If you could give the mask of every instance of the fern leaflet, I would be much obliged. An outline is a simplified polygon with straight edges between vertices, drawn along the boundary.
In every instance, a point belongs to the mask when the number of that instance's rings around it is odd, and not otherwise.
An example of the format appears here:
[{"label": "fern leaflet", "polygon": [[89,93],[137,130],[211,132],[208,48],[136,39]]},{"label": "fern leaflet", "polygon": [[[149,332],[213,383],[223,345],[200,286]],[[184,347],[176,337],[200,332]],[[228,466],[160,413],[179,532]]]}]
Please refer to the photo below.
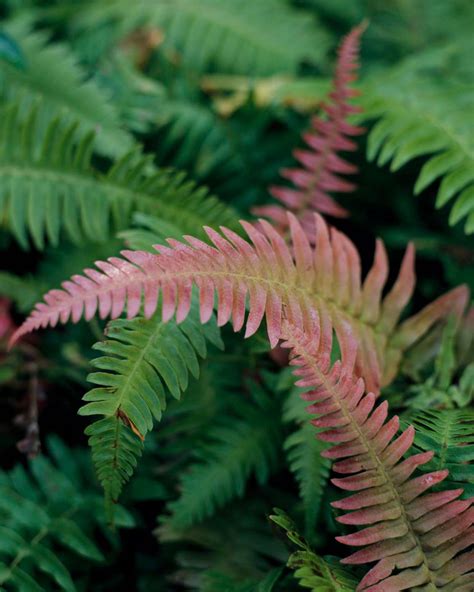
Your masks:
[{"label": "fern leaflet", "polygon": [[236,415],[210,427],[206,445],[199,450],[203,457],[182,476],[179,498],[167,506],[171,513],[170,522],[178,528],[184,528],[213,514],[216,509],[236,498],[244,495],[246,484],[253,473],[256,477],[260,486],[266,483],[278,459],[278,451],[281,447],[281,433],[280,408],[272,396],[256,384],[250,385],[252,396],[247,402],[240,396]]},{"label": "fern leaflet", "polygon": [[349,512],[337,518],[344,524],[366,526],[354,534],[336,537],[339,542],[363,548],[344,559],[342,563],[355,564],[375,563],[356,588],[368,592],[396,592],[407,589],[418,592],[426,590],[449,592],[469,592],[474,581],[471,546],[473,532],[471,526],[474,520],[473,498],[459,501],[462,489],[424,494],[427,490],[446,478],[450,471],[443,469],[411,478],[412,472],[432,460],[433,452],[429,451],[402,458],[411,448],[416,433],[412,425],[396,438],[399,423],[397,415],[387,421],[388,405],[386,401],[377,406],[374,393],[366,393],[363,379],[356,379],[353,372],[357,343],[352,339],[352,352],[343,363],[337,362],[331,367],[326,345],[330,335],[321,334],[315,322],[313,331],[303,332],[288,325],[283,329],[287,336],[285,347],[291,348],[291,364],[296,366],[297,385],[313,388],[302,397],[311,403],[307,410],[319,416],[311,422],[323,430],[317,437],[333,445],[322,454],[335,461],[333,469],[344,476],[332,480],[333,484],[353,494],[331,505]]},{"label": "fern leaflet", "polygon": [[150,317],[156,309],[159,293],[163,297],[162,315],[165,322],[175,314],[179,323],[186,318],[190,309],[192,284],[199,288],[201,321],[205,323],[213,315],[215,292],[218,297],[217,314],[218,324],[223,325],[231,319],[236,332],[245,324],[246,299],[249,298],[249,313],[246,323],[246,336],[253,335],[266,316],[270,344],[274,347],[280,338],[282,318],[301,328],[311,326],[314,309],[319,312],[323,327],[335,327],[343,358],[350,349],[345,330],[349,326],[361,345],[357,358],[357,371],[375,391],[393,379],[403,352],[433,325],[451,313],[461,315],[466,305],[468,290],[462,286],[446,294],[397,327],[397,321],[414,288],[414,254],[412,246],[408,247],[397,282],[381,302],[381,294],[389,270],[384,245],[378,240],[373,267],[361,286],[359,255],[354,246],[346,236],[334,229],[329,230],[322,218],[316,214],[316,247],[312,249],[302,228],[294,216],[289,215],[292,238],[292,251],[272,226],[262,219],[262,231],[247,222],[241,222],[251,241],[247,242],[233,231],[223,227],[222,235],[207,227],[206,232],[213,246],[193,237],[186,236],[187,244],[169,238],[169,247],[155,245],[159,255],[141,251],[122,251],[124,259],[110,258],[108,262],[97,262],[99,270],[87,269],[84,276],[75,276],[63,285],[64,290],[51,290],[13,336],[10,343],[32,330],[70,320],[77,322],[83,315],[90,320],[98,310],[100,317],[118,317],[126,306],[129,319],[136,316],[140,309],[143,294],[145,316]]},{"label": "fern leaflet", "polygon": [[189,374],[197,376],[199,372],[198,356],[206,357],[206,339],[219,346],[220,340],[214,323],[201,326],[195,310],[182,325],[178,326],[172,323],[163,324],[157,315],[151,319],[117,320],[110,324],[107,333],[107,340],[93,346],[104,354],[92,362],[96,370],[87,379],[98,386],[84,396],[85,405],[79,410],[80,415],[91,416],[99,415],[104,417],[86,428],[98,477],[104,488],[109,516],[124,484],[132,474],[142,450],[142,442],[145,436],[153,427],[153,419],[159,421],[166,406],[166,392],[170,392],[174,398],[179,398],[187,386]]},{"label": "fern leaflet", "polygon": [[[112,228],[123,228],[129,220],[132,211],[136,210],[157,215],[166,222],[177,225],[183,231],[191,231],[208,221],[233,225],[234,215],[215,198],[208,196],[205,188],[198,188],[181,173],[168,170],[149,171],[151,164],[150,156],[142,156],[137,148],[115,162],[105,174],[98,173],[91,167],[91,158],[95,137],[93,133],[84,135],[75,143],[76,123],[68,124],[61,119],[52,120],[43,134],[40,129],[37,108],[33,108],[26,119],[21,118],[17,107],[7,107],[0,121],[0,220],[4,220],[19,242],[26,248],[29,234],[38,248],[43,248],[46,240],[57,246],[62,229],[73,242],[80,243],[85,240],[102,240],[110,235]],[[16,141],[19,134],[23,138],[21,143]]]}]

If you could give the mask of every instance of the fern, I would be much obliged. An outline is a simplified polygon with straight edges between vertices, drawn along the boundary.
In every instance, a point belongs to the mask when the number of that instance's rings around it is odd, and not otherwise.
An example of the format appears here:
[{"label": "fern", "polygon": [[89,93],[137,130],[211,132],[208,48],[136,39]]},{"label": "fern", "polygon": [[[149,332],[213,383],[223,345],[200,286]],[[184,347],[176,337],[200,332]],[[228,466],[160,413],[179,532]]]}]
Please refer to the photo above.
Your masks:
[{"label": "fern", "polygon": [[430,450],[434,452],[434,458],[426,465],[426,469],[435,471],[443,469],[449,470],[449,487],[462,487],[466,496],[474,497],[474,411],[469,409],[464,410],[428,410],[412,413],[407,418],[417,430],[415,440],[414,447],[422,451]]},{"label": "fern", "polygon": [[290,555],[287,563],[288,567],[294,570],[294,576],[302,588],[308,588],[316,592],[353,592],[357,584],[357,580],[347,569],[340,566],[330,557],[322,558],[315,553],[297,531],[294,523],[282,510],[274,508],[275,515],[270,515],[270,520],[284,530],[288,538],[298,549]]},{"label": "fern", "polygon": [[167,506],[171,513],[170,522],[179,528],[185,528],[211,515],[219,508],[236,498],[243,497],[247,483],[251,475],[255,474],[259,484],[264,485],[277,464],[278,456],[277,452],[281,447],[281,426],[279,405],[264,389],[255,384],[250,386],[252,397],[247,401],[240,396],[237,410],[230,422],[228,416],[216,425],[210,427],[206,445],[200,448],[199,459],[182,477],[179,498]]},{"label": "fern", "polygon": [[[104,560],[104,555],[91,537],[94,528],[98,528],[108,535],[100,496],[95,492],[82,493],[85,484],[90,485],[90,473],[84,470],[83,458],[65,447],[59,439],[52,436],[47,444],[56,463],[41,455],[29,463],[29,471],[19,464],[9,472],[0,472],[0,535],[0,586],[34,592],[57,589],[73,592],[76,588],[68,566],[68,558],[77,557],[83,561],[99,562]],[[134,524],[131,517],[123,508],[117,506],[117,525],[128,527]]]},{"label": "fern", "polygon": [[426,156],[427,160],[421,169],[414,188],[415,195],[420,193],[436,181],[440,181],[435,207],[441,208],[451,201],[452,206],[449,221],[452,226],[465,218],[465,233],[474,233],[474,147],[472,128],[466,120],[466,110],[472,102],[472,88],[455,82],[441,87],[410,64],[399,67],[384,77],[378,77],[376,83],[365,85],[363,105],[365,113],[364,118],[378,119],[368,138],[368,158],[382,165],[389,163],[393,172],[417,157]]},{"label": "fern", "polygon": [[443,296],[396,328],[397,321],[414,288],[413,247],[408,247],[399,276],[392,289],[381,303],[381,292],[388,273],[388,264],[383,244],[378,242],[373,266],[362,287],[360,280],[360,262],[356,249],[347,237],[335,230],[330,232],[322,218],[316,215],[317,243],[313,251],[298,221],[289,214],[294,255],[275,229],[262,220],[262,232],[243,221],[242,225],[250,237],[251,244],[230,230],[222,227],[223,236],[208,227],[206,231],[214,247],[192,237],[187,237],[188,245],[169,238],[170,247],[156,246],[159,255],[140,251],[122,251],[125,259],[113,258],[97,264],[100,270],[85,270],[86,277],[74,276],[72,280],[63,284],[64,290],[50,291],[12,338],[11,343],[30,331],[69,320],[76,322],[84,315],[86,319],[92,318],[98,309],[101,317],[119,315],[126,306],[129,319],[136,316],[140,309],[143,293],[145,317],[150,317],[155,312],[159,292],[163,298],[162,315],[165,322],[176,313],[177,322],[183,321],[188,314],[191,301],[191,285],[196,284],[200,292],[201,321],[205,323],[213,313],[215,291],[218,295],[217,318],[220,326],[232,319],[234,331],[240,330],[245,322],[245,304],[249,296],[249,314],[246,324],[246,336],[252,335],[266,316],[270,344],[274,347],[280,338],[282,317],[302,328],[310,325],[314,309],[319,312],[325,335],[334,326],[344,359],[348,350],[345,329],[348,325],[361,344],[357,359],[357,372],[364,377],[373,391],[393,380],[402,353],[434,324],[450,313],[460,315],[465,307],[468,294],[466,288],[462,286]]},{"label": "fern", "polygon": [[89,375],[88,380],[98,386],[83,396],[86,403],[79,411],[80,415],[89,416],[99,415],[104,417],[86,428],[98,477],[104,488],[108,511],[112,518],[112,503],[116,502],[124,484],[132,474],[142,450],[142,441],[153,426],[153,419],[159,421],[166,406],[166,394],[168,390],[176,399],[186,390],[189,374],[196,376],[199,372],[198,356],[206,357],[206,339],[215,344],[221,344],[214,324],[201,326],[194,311],[182,325],[162,324],[157,316],[151,319],[117,320],[110,324],[107,331],[107,340],[93,346],[104,354],[92,362],[97,371]]},{"label": "fern", "polygon": [[336,508],[353,511],[338,517],[339,522],[367,527],[353,534],[336,537],[339,542],[363,548],[344,559],[342,563],[357,564],[377,563],[360,582],[357,589],[372,592],[438,590],[462,592],[471,590],[474,579],[472,568],[472,552],[467,551],[472,543],[473,500],[458,500],[462,489],[423,494],[428,489],[447,478],[449,471],[444,469],[410,478],[414,470],[432,460],[433,452],[425,452],[402,459],[413,443],[415,431],[411,426],[395,438],[400,424],[397,415],[386,421],[389,406],[384,402],[375,407],[376,398],[373,393],[365,394],[364,380],[354,377],[353,370],[356,354],[356,342],[352,340],[352,352],[343,363],[337,362],[331,367],[327,349],[327,336],[321,335],[317,325],[305,334],[288,324],[284,329],[288,338],[284,346],[292,349],[292,365],[297,366],[298,385],[314,389],[302,397],[311,403],[307,411],[319,415],[312,423],[325,430],[317,436],[333,446],[322,454],[336,461],[332,468],[345,476],[331,480],[335,485],[354,494],[331,504]]},{"label": "fern", "polygon": [[321,508],[323,493],[329,479],[330,462],[320,454],[328,447],[325,443],[315,437],[314,427],[307,421],[307,415],[297,390],[293,390],[287,400],[284,411],[284,417],[285,421],[294,423],[297,427],[286,439],[284,444],[289,468],[294,475],[299,485],[300,495],[304,505],[305,523],[305,535],[309,538],[314,531]]},{"label": "fern", "polygon": [[144,23],[162,28],[166,31],[165,48],[177,50],[184,63],[190,68],[201,71],[214,67],[225,72],[249,75],[264,75],[279,72],[295,72],[303,60],[310,59],[320,64],[323,60],[328,46],[328,36],[319,28],[315,17],[289,6],[282,0],[259,0],[250,3],[243,0],[224,2],[217,0],[204,0],[199,3],[187,0],[156,3],[143,0],[135,4],[132,12],[126,0],[108,0],[73,6],[72,22],[80,29],[97,28],[97,23],[104,24],[108,21],[117,23],[117,36],[121,36]]},{"label": "fern", "polygon": [[349,116],[360,111],[348,101],[359,93],[349,86],[356,79],[357,61],[360,37],[366,27],[364,23],[351,31],[343,40],[339,48],[337,65],[332,89],[326,102],[321,105],[326,118],[315,116],[312,120],[311,130],[303,136],[308,149],[304,150],[296,150],[294,155],[303,168],[282,169],[281,173],[294,187],[271,186],[269,192],[285,206],[283,207],[272,205],[253,209],[256,214],[269,217],[284,231],[287,223],[286,208],[290,209],[298,217],[309,237],[314,237],[314,211],[340,217],[347,215],[347,211],[342,208],[330,197],[329,192],[349,192],[355,190],[355,185],[341,178],[340,174],[355,173],[358,168],[338,156],[338,152],[354,150],[358,147],[349,137],[364,133],[364,129],[348,123]]},{"label": "fern", "polygon": [[131,135],[122,128],[118,113],[107,97],[93,81],[85,81],[86,75],[66,46],[50,43],[48,34],[41,31],[32,31],[30,26],[22,19],[7,24],[6,28],[19,43],[26,64],[24,69],[20,69],[4,61],[0,61],[0,95],[4,102],[16,103],[22,113],[29,111],[33,105],[41,101],[40,120],[43,129],[59,112],[69,122],[78,122],[78,133],[85,134],[94,131],[97,137],[96,144],[97,150],[109,156],[121,156],[132,148],[133,142]]},{"label": "fern", "polygon": [[[206,190],[185,179],[184,174],[167,170],[148,172],[151,157],[141,155],[137,148],[115,162],[105,174],[98,173],[92,168],[90,160],[95,136],[90,134],[83,135],[77,144],[74,140],[76,124],[67,124],[61,119],[52,120],[44,134],[39,128],[37,108],[32,109],[26,119],[22,120],[17,107],[9,107],[4,112],[0,122],[0,220],[4,220],[19,242],[26,248],[29,234],[37,248],[43,248],[46,240],[57,246],[62,229],[76,243],[88,240],[102,240],[109,235],[113,227],[120,228],[127,223],[133,210],[158,214],[163,221],[180,226],[181,231],[191,231],[206,222],[233,223],[233,214],[215,198],[208,196]],[[18,134],[23,138],[21,144],[16,141]]]},{"label": "fern", "polygon": [[250,580],[258,581],[263,578],[275,564],[281,565],[286,557],[284,545],[274,537],[265,518],[266,504],[260,499],[248,497],[243,501],[234,502],[227,507],[225,512],[220,512],[203,522],[185,528],[179,529],[164,517],[160,518],[161,524],[155,532],[163,549],[166,545],[180,543],[183,552],[177,555],[177,564],[180,569],[173,579],[186,587],[195,587],[199,590],[210,580],[209,576],[217,572],[237,583],[246,583]]}]

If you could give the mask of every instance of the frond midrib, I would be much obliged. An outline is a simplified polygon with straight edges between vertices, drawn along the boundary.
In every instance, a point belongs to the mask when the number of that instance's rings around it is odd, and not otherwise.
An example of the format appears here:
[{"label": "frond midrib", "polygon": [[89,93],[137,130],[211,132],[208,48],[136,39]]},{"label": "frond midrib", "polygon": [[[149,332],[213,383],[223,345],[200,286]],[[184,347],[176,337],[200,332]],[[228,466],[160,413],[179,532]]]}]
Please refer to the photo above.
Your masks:
[{"label": "frond midrib", "polygon": [[[112,204],[119,198],[126,200],[131,204],[136,203],[139,209],[140,203],[145,203],[148,208],[158,214],[162,212],[168,212],[168,219],[179,220],[182,216],[182,208],[181,204],[174,207],[170,201],[165,202],[160,200],[158,196],[130,189],[122,185],[113,183],[106,177],[86,177],[83,172],[77,172],[72,170],[66,171],[53,168],[44,168],[36,165],[0,164],[0,178],[7,175],[20,178],[29,177],[36,180],[42,179],[56,183],[57,188],[58,181],[69,187],[83,187],[83,191],[94,191],[104,193],[108,201]],[[189,225],[198,228],[202,226],[202,219],[196,214],[196,210],[192,207],[188,207],[186,211],[186,219],[193,221]],[[201,200],[195,200],[200,204]]]},{"label": "frond midrib", "polygon": [[349,409],[339,397],[337,390],[320,370],[313,356],[299,345],[295,350],[304,359],[307,366],[311,368],[318,380],[331,395],[332,400],[338,404],[340,410],[358,435],[359,441],[363,443],[377,471],[383,478],[385,483],[389,488],[391,494],[392,500],[396,502],[406,527],[421,554],[423,565],[430,580],[428,583],[432,585],[434,591],[439,589],[436,585],[435,576],[430,569],[423,545],[419,537],[415,531],[407,514],[402,500],[389,472],[385,467],[371,443],[366,437],[361,427],[355,419]]}]

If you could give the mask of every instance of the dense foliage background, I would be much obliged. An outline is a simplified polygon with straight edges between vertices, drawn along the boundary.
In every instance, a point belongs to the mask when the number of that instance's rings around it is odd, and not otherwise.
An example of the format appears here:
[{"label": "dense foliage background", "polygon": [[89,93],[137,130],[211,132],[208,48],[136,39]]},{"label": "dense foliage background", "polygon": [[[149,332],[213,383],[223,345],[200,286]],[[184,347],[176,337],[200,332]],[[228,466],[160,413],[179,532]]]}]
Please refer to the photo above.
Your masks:
[{"label": "dense foliage background", "polygon": [[[348,157],[359,169],[356,191],[336,196],[351,216],[331,221],[357,244],[366,271],[372,262],[375,237],[384,238],[395,271],[409,239],[417,245],[417,282],[413,311],[461,282],[474,289],[473,96],[473,8],[470,0],[174,0],[106,0],[76,1],[7,0],[1,3],[0,48],[0,443],[0,589],[39,590],[257,592],[298,590],[302,585],[315,590],[353,590],[359,573],[341,570],[331,557],[322,568],[317,557],[345,555],[333,536],[344,531],[329,503],[338,495],[329,481],[329,471],[288,370],[270,355],[263,330],[246,342],[228,328],[188,329],[198,345],[200,373],[193,357],[175,387],[165,379],[167,406],[161,422],[147,436],[136,474],[124,489],[111,530],[84,432],[91,420],[76,414],[90,386],[86,380],[106,323],[95,320],[33,335],[8,354],[5,340],[36,300],[69,276],[127,246],[144,249],[168,236],[199,233],[202,226],[252,219],[251,207],[272,201],[267,187],[281,181],[278,170],[292,164],[292,152],[330,87],[339,39],[364,19],[370,21],[362,39],[359,106],[368,133],[358,138],[358,150]],[[473,380],[472,327],[465,323],[457,333],[452,322],[405,359],[401,375],[382,393],[407,422],[416,415],[421,434],[419,448],[471,443]],[[177,363],[170,334],[153,353]],[[472,471],[462,466],[452,479],[473,489]],[[291,527],[284,516],[270,522],[274,507],[283,508],[296,523]],[[221,201],[206,201],[204,186]],[[419,410],[440,410],[431,419]],[[427,166],[438,152],[446,158]]]}]

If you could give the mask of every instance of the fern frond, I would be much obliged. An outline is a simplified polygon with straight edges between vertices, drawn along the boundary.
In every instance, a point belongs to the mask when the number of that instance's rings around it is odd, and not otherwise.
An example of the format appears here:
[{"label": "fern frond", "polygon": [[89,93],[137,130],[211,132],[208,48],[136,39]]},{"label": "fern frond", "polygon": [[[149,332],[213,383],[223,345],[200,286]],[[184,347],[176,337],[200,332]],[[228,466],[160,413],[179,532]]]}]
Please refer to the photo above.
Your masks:
[{"label": "fern frond", "polygon": [[[199,188],[182,173],[165,170],[149,172],[150,156],[142,156],[137,148],[115,162],[105,174],[96,172],[91,165],[91,156],[95,137],[94,133],[83,135],[79,141],[75,141],[76,123],[68,124],[60,118],[52,120],[43,134],[39,125],[37,108],[31,109],[27,118],[23,119],[15,105],[5,109],[0,119],[0,220],[4,221],[21,244],[26,247],[30,235],[37,248],[43,248],[46,240],[57,246],[61,231],[77,244],[85,239],[98,241],[108,237],[113,227],[122,229],[134,210],[157,215],[166,222],[177,225],[181,231],[193,231],[207,221],[233,225],[234,216],[226,206],[215,198],[208,196],[206,189]],[[16,141],[19,134],[23,142]]]},{"label": "fern frond", "polygon": [[466,85],[452,85],[442,88],[425,78],[422,85],[401,67],[385,78],[378,77],[374,84],[365,86],[363,95],[364,119],[378,119],[368,137],[368,158],[376,161],[381,166],[389,163],[393,172],[415,158],[425,156],[427,160],[421,169],[414,188],[415,194],[419,194],[436,181],[440,181],[435,207],[440,208],[451,201],[452,206],[448,221],[452,226],[465,218],[465,233],[474,233],[474,145],[472,127],[466,119],[466,111],[472,103],[472,90]]},{"label": "fern frond", "polygon": [[474,496],[474,411],[469,409],[457,410],[446,410],[430,410],[420,411],[410,415],[406,418],[416,429],[416,434],[414,447],[422,451],[433,450],[434,458],[425,467],[429,470],[449,469],[449,480],[445,484],[454,487],[463,487],[465,496]]},{"label": "fern frond", "polygon": [[360,93],[350,86],[357,78],[358,58],[360,38],[366,27],[364,23],[353,29],[342,41],[338,53],[338,59],[331,92],[322,107],[325,117],[314,116],[311,123],[311,129],[302,136],[307,146],[307,150],[296,150],[294,155],[302,167],[281,170],[281,175],[291,183],[293,187],[283,186],[273,186],[269,189],[271,194],[282,203],[284,207],[273,205],[254,208],[254,213],[270,218],[284,232],[287,219],[285,213],[288,208],[295,214],[310,237],[314,236],[314,211],[339,217],[347,216],[347,211],[337,204],[331,196],[329,192],[350,192],[355,189],[355,185],[342,178],[340,174],[352,174],[357,172],[357,167],[340,157],[338,152],[355,150],[357,146],[350,138],[365,132],[363,128],[350,124],[348,118],[361,110],[348,101]]},{"label": "fern frond", "polygon": [[416,591],[435,590],[469,592],[474,581],[471,551],[474,515],[473,500],[459,500],[462,489],[424,494],[428,489],[445,479],[450,471],[443,469],[412,478],[413,471],[432,460],[433,452],[429,451],[403,458],[413,443],[415,431],[412,425],[397,437],[399,422],[397,415],[387,421],[388,411],[387,401],[377,405],[374,393],[366,393],[363,379],[357,379],[353,372],[357,343],[352,339],[352,354],[343,362],[337,362],[331,367],[325,341],[329,337],[320,334],[317,323],[305,334],[287,323],[284,328],[287,338],[284,346],[291,349],[291,364],[296,366],[297,385],[313,388],[302,397],[311,403],[307,410],[319,416],[311,422],[324,430],[317,436],[333,446],[322,454],[335,461],[333,469],[344,477],[332,479],[333,484],[354,494],[331,505],[349,512],[337,518],[344,524],[364,526],[363,530],[348,535],[336,537],[339,542],[363,548],[344,560],[348,564],[377,563],[364,577],[356,589],[368,592],[396,592],[407,589]]},{"label": "fern frond", "polygon": [[[0,531],[1,535],[0,556],[0,587],[40,592],[47,589],[59,589],[71,592],[76,590],[68,564],[68,558],[97,562],[104,561],[104,555],[92,537],[94,530],[98,528],[110,538],[103,515],[101,495],[94,491],[83,493],[86,482],[90,488],[90,473],[83,470],[86,466],[75,452],[65,447],[59,439],[51,437],[48,442],[55,463],[42,455],[29,462],[29,471],[19,464],[9,472],[0,472]],[[126,511],[117,506],[117,526],[131,526],[133,521]]]},{"label": "fern frond", "polygon": [[300,496],[303,502],[305,518],[305,533],[308,538],[314,530],[320,512],[323,493],[329,479],[330,467],[330,461],[321,455],[328,445],[315,437],[314,427],[308,423],[304,405],[299,395],[299,391],[293,390],[290,394],[284,408],[284,421],[295,423],[296,429],[285,439],[284,446],[289,467],[299,485]]},{"label": "fern frond", "polygon": [[219,346],[220,340],[215,324],[209,323],[203,326],[199,323],[197,310],[194,310],[183,324],[177,327],[174,323],[163,324],[157,315],[151,319],[116,320],[108,326],[106,341],[98,343],[93,347],[104,354],[92,362],[97,371],[89,375],[88,380],[98,386],[87,393],[83,400],[87,402],[79,411],[79,415],[90,416],[99,415],[103,417],[86,428],[98,477],[104,488],[108,510],[112,516],[112,504],[116,502],[124,484],[132,474],[142,450],[142,441],[153,426],[153,419],[159,421],[166,406],[166,393],[170,392],[173,397],[179,398],[187,386],[189,375],[197,376],[199,372],[198,356],[206,357],[206,340]]},{"label": "fern frond", "polygon": [[304,538],[300,536],[293,521],[280,509],[274,508],[275,515],[269,515],[269,519],[285,531],[288,538],[298,549],[289,556],[287,566],[294,571],[294,576],[302,588],[307,588],[315,592],[353,592],[357,584],[357,580],[347,569],[340,566],[334,558],[318,556],[311,548]]},{"label": "fern frond", "polygon": [[165,32],[165,47],[177,51],[184,63],[191,69],[202,71],[214,67],[223,72],[250,75],[265,75],[281,72],[295,72],[302,61],[308,59],[320,64],[324,59],[328,44],[328,36],[319,26],[314,16],[290,6],[282,0],[266,0],[222,2],[218,0],[202,0],[198,3],[187,0],[175,0],[171,3],[159,3],[141,0],[135,4],[132,12],[128,0],[107,0],[75,6],[72,18],[81,29],[97,27],[97,23],[113,22],[117,23],[118,34],[123,35],[144,23],[162,28]]},{"label": "fern frond", "polygon": [[79,65],[76,59],[66,46],[49,42],[49,35],[41,31],[31,31],[28,25],[19,20],[7,24],[6,28],[18,42],[25,58],[26,66],[22,70],[0,60],[0,95],[4,102],[15,103],[22,113],[28,112],[34,104],[41,102],[39,117],[43,130],[49,121],[59,113],[70,123],[77,122],[78,126],[77,132],[83,135],[94,131],[96,135],[96,150],[108,156],[122,156],[133,147],[133,140],[131,135],[123,129],[118,113],[113,104],[98,86],[91,80],[86,81],[86,74]]},{"label": "fern frond", "polygon": [[260,486],[265,484],[277,462],[282,443],[281,422],[281,409],[274,397],[256,384],[250,385],[252,399],[246,400],[240,397],[235,415],[210,427],[206,444],[200,447],[198,462],[192,465],[181,479],[179,498],[168,505],[171,514],[170,522],[178,528],[185,528],[213,514],[216,510],[232,500],[243,496],[250,476],[254,474]]},{"label": "fern frond", "polygon": [[216,292],[218,297],[217,311],[218,325],[231,321],[236,332],[245,324],[246,299],[249,298],[249,313],[246,323],[246,336],[253,335],[266,316],[268,337],[273,348],[281,337],[281,325],[283,317],[301,328],[311,326],[314,309],[318,311],[325,334],[334,327],[338,338],[343,359],[349,350],[344,327],[349,326],[361,345],[357,358],[357,372],[364,377],[373,391],[391,381],[399,364],[402,353],[434,324],[450,313],[461,315],[469,293],[464,285],[446,294],[397,327],[397,321],[414,288],[414,252],[412,246],[408,247],[397,281],[382,302],[381,294],[388,272],[387,258],[382,242],[377,242],[374,265],[361,286],[359,256],[354,246],[346,236],[334,229],[329,229],[321,217],[315,214],[316,247],[312,249],[302,228],[294,216],[289,213],[289,223],[292,235],[292,249],[267,221],[261,220],[262,231],[247,222],[241,222],[250,239],[250,243],[223,226],[222,235],[209,228],[205,229],[213,246],[193,237],[186,236],[187,244],[169,238],[169,247],[156,245],[157,255],[141,251],[122,251],[124,259],[110,258],[108,262],[97,262],[99,270],[85,269],[85,276],[75,276],[63,285],[64,290],[51,290],[14,335],[11,343],[30,331],[70,320],[76,322],[83,316],[89,320],[98,311],[101,318],[111,315],[115,319],[126,307],[129,319],[136,316],[140,309],[143,294],[145,316],[150,317],[156,309],[158,297],[161,292],[163,321],[169,320],[175,312],[178,323],[185,319],[190,309],[192,284],[199,288],[201,322],[205,323],[211,316]]}]

